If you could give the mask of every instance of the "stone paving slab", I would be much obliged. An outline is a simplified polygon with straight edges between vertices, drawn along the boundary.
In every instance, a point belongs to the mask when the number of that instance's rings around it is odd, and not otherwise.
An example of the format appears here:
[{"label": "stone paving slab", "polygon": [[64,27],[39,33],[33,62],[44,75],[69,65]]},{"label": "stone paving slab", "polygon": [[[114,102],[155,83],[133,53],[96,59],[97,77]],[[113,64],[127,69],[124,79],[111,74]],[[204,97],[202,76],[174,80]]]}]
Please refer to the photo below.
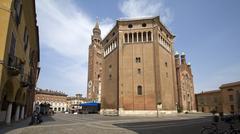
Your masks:
[{"label": "stone paving slab", "polygon": [[[47,116],[43,117],[44,122],[42,124],[33,126],[27,126],[30,120],[16,123],[16,125],[12,124],[12,127],[6,127],[4,133],[9,134],[69,134],[67,133],[75,134],[79,134],[83,133],[90,134],[105,134],[111,133],[109,134],[130,133],[139,133],[143,132],[152,133],[156,133],[155,129],[166,127],[176,127],[180,124],[185,120],[192,119],[188,122],[185,122],[184,127],[194,124],[196,128],[200,129],[205,123],[211,121],[209,114],[186,114],[168,115],[162,116],[158,118],[154,117],[130,117],[108,116],[104,116],[96,114],[80,115],[64,114],[60,113],[53,116]],[[181,123],[177,123],[176,119]],[[200,120],[200,125],[199,123]]]}]

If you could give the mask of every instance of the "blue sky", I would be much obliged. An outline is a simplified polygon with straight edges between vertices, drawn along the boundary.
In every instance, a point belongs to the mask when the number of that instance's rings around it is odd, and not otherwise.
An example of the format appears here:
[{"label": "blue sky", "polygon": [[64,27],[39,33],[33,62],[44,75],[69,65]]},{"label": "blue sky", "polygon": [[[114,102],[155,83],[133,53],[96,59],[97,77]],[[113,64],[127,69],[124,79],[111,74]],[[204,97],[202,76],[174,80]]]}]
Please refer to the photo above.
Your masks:
[{"label": "blue sky", "polygon": [[161,21],[176,35],[175,42],[175,49],[179,52],[185,52],[187,57],[187,61],[191,62],[194,78],[195,92],[218,89],[221,84],[240,80],[240,25],[240,0],[233,0],[229,1],[225,0],[220,1],[218,0],[190,0],[173,0],[169,1],[165,0],[76,0],[37,0],[37,18],[40,29],[41,67],[41,71],[37,87],[63,91],[69,95],[73,95],[77,93],[81,93],[86,96],[87,76],[88,47],[91,42],[90,38],[92,33],[92,29],[98,16],[100,20],[100,26],[103,38],[113,26],[117,18],[152,16],[160,15]]}]

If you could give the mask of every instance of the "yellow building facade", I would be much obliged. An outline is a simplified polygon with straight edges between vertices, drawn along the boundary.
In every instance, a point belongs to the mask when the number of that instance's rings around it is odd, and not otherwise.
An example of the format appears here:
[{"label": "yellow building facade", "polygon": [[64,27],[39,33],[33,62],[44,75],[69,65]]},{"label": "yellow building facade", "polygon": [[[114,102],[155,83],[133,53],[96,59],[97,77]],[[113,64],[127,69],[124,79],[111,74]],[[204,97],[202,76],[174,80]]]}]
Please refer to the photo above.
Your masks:
[{"label": "yellow building facade", "polygon": [[209,91],[196,94],[196,98],[197,110],[200,112],[207,112],[207,113],[215,111],[218,113],[230,114],[231,113],[239,114],[240,112],[240,81],[235,81],[237,82],[226,83],[221,85],[218,90]]},{"label": "yellow building facade", "polygon": [[6,122],[8,125],[12,121],[17,121],[24,118],[32,113],[33,102],[34,98],[34,91],[36,84],[40,68],[39,67],[39,62],[40,60],[39,55],[40,51],[39,48],[39,44],[38,27],[36,23],[35,0],[1,0],[0,3],[0,122]]}]

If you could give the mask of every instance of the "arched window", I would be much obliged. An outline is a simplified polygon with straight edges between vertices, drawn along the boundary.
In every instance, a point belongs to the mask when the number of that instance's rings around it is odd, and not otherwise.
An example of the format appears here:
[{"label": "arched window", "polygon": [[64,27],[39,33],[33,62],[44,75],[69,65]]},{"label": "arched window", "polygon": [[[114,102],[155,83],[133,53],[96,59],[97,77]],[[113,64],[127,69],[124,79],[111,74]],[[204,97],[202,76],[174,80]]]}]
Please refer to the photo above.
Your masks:
[{"label": "arched window", "polygon": [[148,33],[148,41],[152,41],[152,35],[150,31]]},{"label": "arched window", "polygon": [[134,37],[132,38],[134,38],[134,42],[137,42],[137,33],[134,33]]},{"label": "arched window", "polygon": [[112,46],[114,50],[115,47],[115,41],[113,41]]},{"label": "arched window", "polygon": [[110,52],[111,52],[113,48],[112,44],[113,45],[111,42],[110,48]]},{"label": "arched window", "polygon": [[124,40],[126,44],[128,41],[128,34],[126,32],[124,35]]},{"label": "arched window", "polygon": [[137,87],[137,95],[142,95],[142,87],[143,86],[139,85]]},{"label": "arched window", "polygon": [[143,41],[146,41],[146,32],[143,32]]},{"label": "arched window", "polygon": [[142,33],[140,31],[138,34],[138,42],[142,42]]},{"label": "arched window", "polygon": [[115,40],[114,42],[114,48],[118,47],[117,46],[117,44]]},{"label": "arched window", "polygon": [[131,44],[132,40],[132,33],[130,33],[129,36],[129,41]]}]

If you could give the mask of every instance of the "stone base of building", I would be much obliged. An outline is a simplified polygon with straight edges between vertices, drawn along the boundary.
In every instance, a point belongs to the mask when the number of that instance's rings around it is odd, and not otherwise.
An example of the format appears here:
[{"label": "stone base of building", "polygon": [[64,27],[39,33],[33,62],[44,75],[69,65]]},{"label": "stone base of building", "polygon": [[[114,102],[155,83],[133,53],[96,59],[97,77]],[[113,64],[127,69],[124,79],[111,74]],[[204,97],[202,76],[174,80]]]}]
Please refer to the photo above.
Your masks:
[{"label": "stone base of building", "polygon": [[100,114],[104,115],[115,116],[135,116],[150,117],[155,117],[162,116],[170,114],[177,114],[177,111],[175,110],[158,110],[160,111],[154,110],[125,110],[121,108],[118,109],[120,110],[112,109],[101,109]]},{"label": "stone base of building", "polygon": [[118,114],[118,110],[116,109],[101,109],[100,112],[101,115],[113,116],[117,116]]},{"label": "stone base of building", "polygon": [[191,111],[187,110],[184,110],[181,112],[186,113],[186,112],[190,113],[188,112],[192,113],[196,113],[198,111],[194,110],[189,110]]},{"label": "stone base of building", "polygon": [[157,115],[157,111],[155,110],[127,110],[119,109],[119,116],[137,116],[152,117],[156,117]]},{"label": "stone base of building", "polygon": [[164,115],[175,114],[179,113],[177,111],[177,110],[161,110],[157,111],[157,113],[158,116]]}]

